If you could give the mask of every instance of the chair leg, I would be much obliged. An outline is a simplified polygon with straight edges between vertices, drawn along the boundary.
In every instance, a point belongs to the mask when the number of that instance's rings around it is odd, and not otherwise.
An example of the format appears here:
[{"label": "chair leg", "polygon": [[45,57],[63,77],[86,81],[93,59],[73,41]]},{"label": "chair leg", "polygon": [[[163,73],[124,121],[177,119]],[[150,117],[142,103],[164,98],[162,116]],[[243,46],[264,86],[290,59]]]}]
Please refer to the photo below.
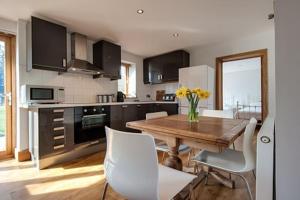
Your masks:
[{"label": "chair leg", "polygon": [[253,200],[253,196],[252,195],[250,186],[247,180],[243,175],[237,174],[235,174],[241,177],[244,181],[247,187],[248,195],[249,193],[250,200]]},{"label": "chair leg", "polygon": [[205,185],[209,184],[208,183],[208,177],[209,173],[207,173],[205,177]]},{"label": "chair leg", "polygon": [[233,150],[236,150],[234,141],[232,145],[233,145]]},{"label": "chair leg", "polygon": [[163,162],[164,161],[166,152],[163,152],[162,161]]},{"label": "chair leg", "polygon": [[105,200],[107,189],[109,184],[107,183],[109,182],[105,182],[104,189],[103,188],[102,198],[100,199]]},{"label": "chair leg", "polygon": [[191,155],[191,150],[188,154],[188,156],[187,167],[189,167]]}]

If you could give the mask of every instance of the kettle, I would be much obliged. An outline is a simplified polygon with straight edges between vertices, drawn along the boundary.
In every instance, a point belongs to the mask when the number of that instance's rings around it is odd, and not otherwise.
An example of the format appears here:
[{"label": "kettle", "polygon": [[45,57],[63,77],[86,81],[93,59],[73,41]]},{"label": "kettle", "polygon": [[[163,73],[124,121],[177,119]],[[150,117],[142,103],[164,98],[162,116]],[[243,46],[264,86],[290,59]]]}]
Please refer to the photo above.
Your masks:
[{"label": "kettle", "polygon": [[124,100],[126,97],[126,96],[123,92],[119,91],[117,93],[117,102],[124,102]]}]

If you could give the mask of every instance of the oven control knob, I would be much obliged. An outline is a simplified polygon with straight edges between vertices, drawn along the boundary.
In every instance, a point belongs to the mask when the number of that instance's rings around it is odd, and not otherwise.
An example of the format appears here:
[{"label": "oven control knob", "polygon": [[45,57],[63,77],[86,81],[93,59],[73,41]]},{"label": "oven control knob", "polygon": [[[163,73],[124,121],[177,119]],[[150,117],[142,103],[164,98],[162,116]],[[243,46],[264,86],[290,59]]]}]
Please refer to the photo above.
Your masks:
[{"label": "oven control knob", "polygon": [[102,108],[102,112],[103,111],[106,109]]},{"label": "oven control knob", "polygon": [[84,109],[84,112],[87,112],[87,109]]},{"label": "oven control knob", "polygon": [[95,113],[97,111],[95,107],[93,110]]}]

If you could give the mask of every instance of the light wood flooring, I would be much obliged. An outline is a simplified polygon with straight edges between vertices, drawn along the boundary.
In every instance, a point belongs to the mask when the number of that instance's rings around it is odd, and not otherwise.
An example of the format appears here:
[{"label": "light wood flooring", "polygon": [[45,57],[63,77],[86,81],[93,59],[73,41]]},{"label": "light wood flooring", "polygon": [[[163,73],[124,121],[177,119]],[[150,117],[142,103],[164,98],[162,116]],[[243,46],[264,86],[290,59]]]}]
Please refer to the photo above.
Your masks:
[{"label": "light wood flooring", "polygon": [[[3,200],[65,200],[78,199],[89,200],[100,199],[105,179],[103,169],[104,152],[102,152],[67,163],[55,166],[48,169],[38,171],[34,168],[31,161],[19,163],[14,160],[0,161],[0,199]],[[199,199],[207,200],[222,199],[239,200],[248,199],[246,188],[243,182],[237,177],[233,175],[232,177],[236,182],[236,189],[230,189],[221,185],[210,176],[207,187],[202,182],[199,188]],[[107,199],[116,200],[123,199],[110,188],[108,189]],[[253,194],[255,194],[255,180],[251,172],[246,175],[251,185]],[[182,159],[186,160],[186,156]]]}]

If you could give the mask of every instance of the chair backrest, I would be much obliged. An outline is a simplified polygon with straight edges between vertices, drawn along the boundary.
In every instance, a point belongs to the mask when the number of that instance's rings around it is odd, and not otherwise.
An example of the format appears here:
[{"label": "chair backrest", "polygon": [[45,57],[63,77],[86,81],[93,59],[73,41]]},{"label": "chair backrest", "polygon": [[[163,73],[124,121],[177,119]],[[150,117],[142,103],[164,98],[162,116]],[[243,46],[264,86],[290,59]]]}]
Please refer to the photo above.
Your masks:
[{"label": "chair backrest", "polygon": [[255,131],[257,123],[257,121],[255,118],[251,118],[250,122],[249,123],[246,127],[244,134],[243,143],[243,153],[245,160],[245,166],[243,170],[244,171],[250,171],[256,168],[256,156],[255,149],[253,143],[253,138]]},{"label": "chair backrest", "polygon": [[164,111],[160,112],[156,112],[150,113],[146,113],[146,120],[153,119],[157,118],[164,117],[168,116],[168,113]]},{"label": "chair backrest", "polygon": [[142,199],[149,200],[156,200],[159,198],[158,183],[158,160],[155,148],[154,138],[152,136],[145,134],[137,134],[118,131],[106,127],[107,146],[107,150],[104,165],[104,169],[107,181],[112,188],[127,199],[136,200]]},{"label": "chair backrest", "polygon": [[232,119],[234,118],[233,111],[231,110],[210,110],[207,109],[200,111],[200,116],[214,117],[225,118]]}]

